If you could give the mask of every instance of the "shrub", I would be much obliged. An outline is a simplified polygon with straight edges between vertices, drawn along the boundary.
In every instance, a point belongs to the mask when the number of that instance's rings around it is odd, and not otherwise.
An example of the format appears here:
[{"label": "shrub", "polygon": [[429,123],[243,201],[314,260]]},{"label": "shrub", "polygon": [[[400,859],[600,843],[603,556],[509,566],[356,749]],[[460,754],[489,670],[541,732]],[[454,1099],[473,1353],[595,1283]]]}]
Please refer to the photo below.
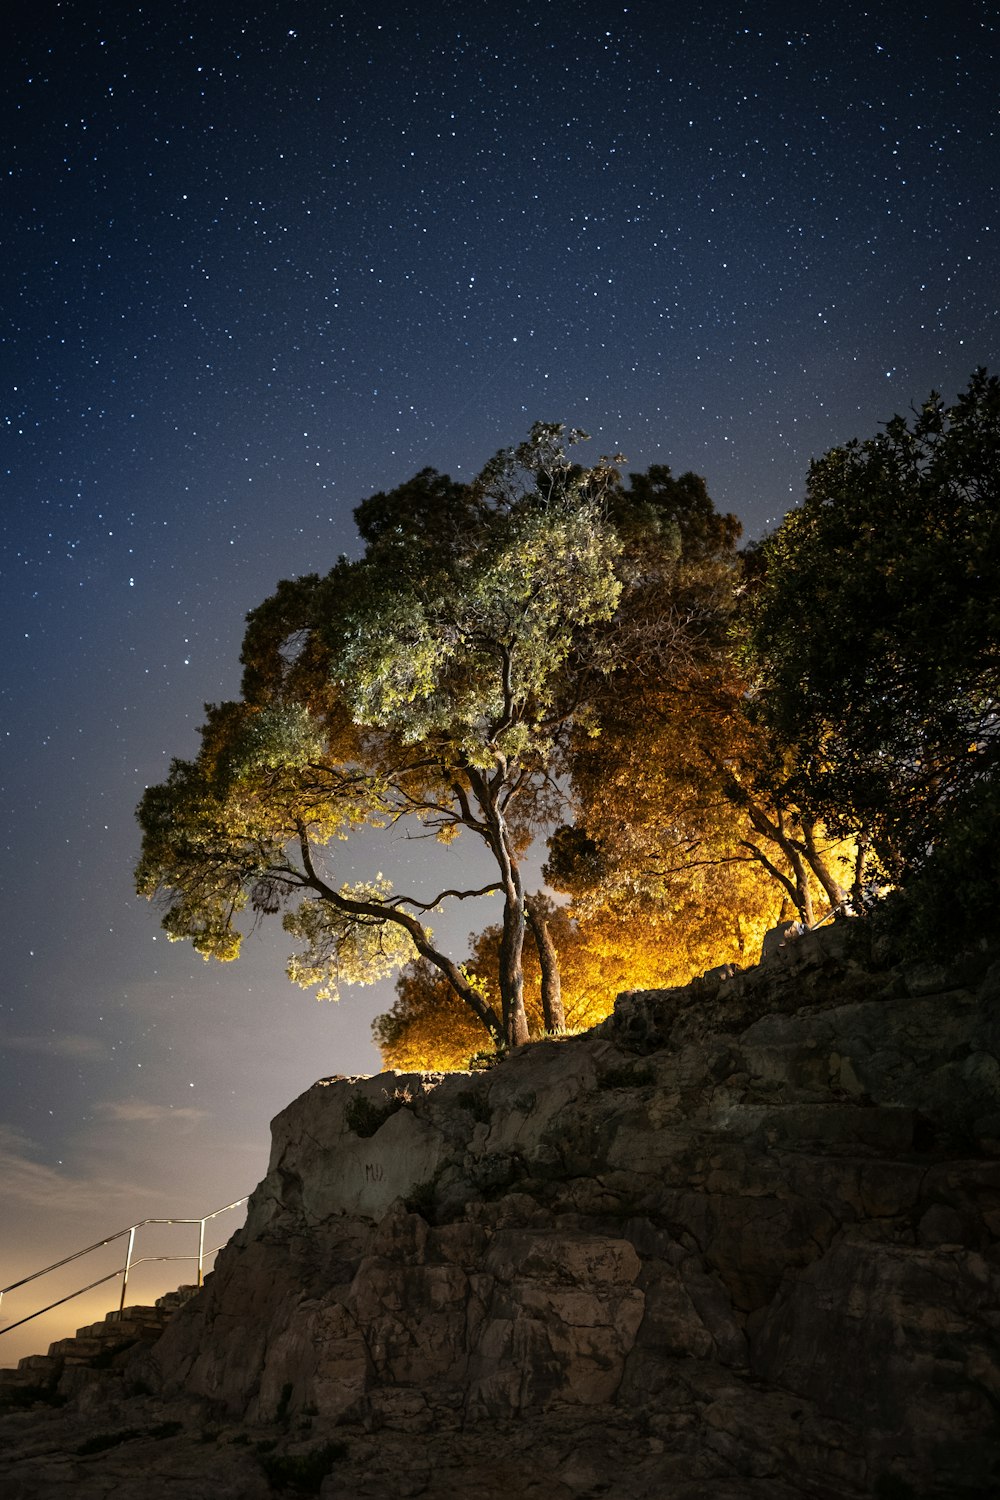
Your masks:
[{"label": "shrub", "polygon": [[352,1096],[345,1109],[344,1118],[348,1128],[361,1138],[372,1137],[391,1115],[412,1102],[412,1097],[408,1090],[397,1090],[390,1096],[385,1093],[385,1103],[381,1105],[376,1104],[362,1094]]},{"label": "shrub", "polygon": [[302,1454],[288,1454],[266,1453],[259,1456],[260,1464],[271,1488],[277,1490],[288,1489],[301,1494],[318,1494],[324,1480],[337,1462],[346,1456],[347,1450],[345,1443],[331,1442]]}]

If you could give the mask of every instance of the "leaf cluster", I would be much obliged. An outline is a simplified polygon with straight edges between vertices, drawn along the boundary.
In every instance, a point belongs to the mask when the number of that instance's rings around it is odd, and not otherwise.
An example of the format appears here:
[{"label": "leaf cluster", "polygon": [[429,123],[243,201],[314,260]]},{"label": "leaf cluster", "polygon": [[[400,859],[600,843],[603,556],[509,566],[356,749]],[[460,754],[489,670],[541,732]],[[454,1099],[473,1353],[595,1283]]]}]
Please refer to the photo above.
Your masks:
[{"label": "leaf cluster", "polygon": [[831,451],[811,465],[806,500],[757,551],[754,583],[747,596],[744,660],[755,689],[753,712],[791,766],[788,789],[835,827],[860,829],[870,838],[884,877],[896,882],[921,864],[950,805],[996,769],[1000,726],[1000,381],[979,369],[952,407],[934,393],[909,420],[897,415],[876,437]]}]

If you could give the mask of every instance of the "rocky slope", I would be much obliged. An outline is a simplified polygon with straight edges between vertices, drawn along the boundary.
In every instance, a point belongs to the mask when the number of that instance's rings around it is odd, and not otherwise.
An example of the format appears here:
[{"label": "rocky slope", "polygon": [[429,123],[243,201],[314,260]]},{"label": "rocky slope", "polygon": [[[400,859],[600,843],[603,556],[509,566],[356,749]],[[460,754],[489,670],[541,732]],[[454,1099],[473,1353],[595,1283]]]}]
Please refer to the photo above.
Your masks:
[{"label": "rocky slope", "polygon": [[[180,1310],[158,1344],[84,1384],[60,1413],[21,1412],[4,1420],[0,1482],[7,1500],[45,1500],[45,1496],[250,1497],[280,1488],[368,1500],[443,1496],[719,1500],[972,1499],[1000,1494],[1000,964],[981,975],[874,967],[862,925],[846,922],[787,943],[755,970],[703,978],[685,989],[622,996],[611,1019],[586,1036],[531,1045],[488,1073],[321,1080],[275,1119],[269,1171],[202,1293]],[[97,1428],[106,1446],[80,1453]]]}]

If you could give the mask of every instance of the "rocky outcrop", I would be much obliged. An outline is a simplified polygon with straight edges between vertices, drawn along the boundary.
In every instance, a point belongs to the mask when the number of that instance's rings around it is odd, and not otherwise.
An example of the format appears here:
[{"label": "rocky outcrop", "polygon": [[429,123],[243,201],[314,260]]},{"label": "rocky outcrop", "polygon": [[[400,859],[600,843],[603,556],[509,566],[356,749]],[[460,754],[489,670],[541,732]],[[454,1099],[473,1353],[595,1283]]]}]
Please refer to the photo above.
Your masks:
[{"label": "rocky outcrop", "polygon": [[[756,970],[714,974],[683,989],[622,996],[609,1020],[588,1035],[532,1044],[487,1073],[321,1080],[275,1118],[269,1172],[252,1197],[247,1224],[221,1255],[214,1276],[104,1401],[124,1425],[138,1383],[147,1391],[136,1443],[158,1449],[139,1480],[121,1443],[71,1478],[75,1495],[142,1494],[190,1495],[255,1494],[283,1481],[266,1455],[331,1469],[314,1492],[379,1500],[397,1496],[694,1497],[837,1500],[984,1497],[1000,1490],[1000,965],[982,974],[873,968],[862,925],[846,922],[786,943]],[[202,1478],[170,1479],[192,1441],[191,1402],[201,1415]],[[36,1455],[28,1489],[21,1459],[10,1462],[5,1495],[48,1495]],[[183,1431],[154,1441],[151,1430],[183,1406]]]}]

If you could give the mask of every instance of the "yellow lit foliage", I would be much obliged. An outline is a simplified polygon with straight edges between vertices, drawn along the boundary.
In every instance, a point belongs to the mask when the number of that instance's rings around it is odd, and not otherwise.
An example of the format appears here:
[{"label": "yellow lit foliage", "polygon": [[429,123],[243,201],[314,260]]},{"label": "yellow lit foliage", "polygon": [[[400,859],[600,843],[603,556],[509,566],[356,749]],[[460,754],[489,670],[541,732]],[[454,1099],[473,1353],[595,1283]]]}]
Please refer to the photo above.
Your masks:
[{"label": "yellow lit foliage", "polygon": [[776,800],[774,753],[746,716],[743,688],[722,650],[704,668],[666,684],[621,674],[599,738],[580,742],[573,756],[573,777],[579,823],[576,830],[561,830],[550,846],[547,880],[573,897],[578,915],[608,910],[671,925],[673,951],[686,953],[692,969],[756,959],[762,935],[777,918],[785,902],[812,921],[822,918],[852,885],[857,848],[852,838],[830,839],[819,824],[805,820],[790,800]]},{"label": "yellow lit foliage", "polygon": [[[559,958],[567,1031],[580,1031],[597,1024],[611,1012],[617,995],[623,991],[677,986],[721,962],[745,965],[756,960],[763,934],[780,913],[772,884],[757,877],[753,866],[741,865],[712,870],[698,899],[687,886],[687,899],[671,908],[666,903],[638,902],[627,918],[604,911],[585,920],[574,921],[565,909],[557,910],[549,925]],[[445,1071],[465,1069],[471,1056],[488,1047],[490,1038],[427,963],[417,959],[406,967],[397,983],[397,998],[392,1008],[374,1021],[373,1033],[385,1067],[408,1071]],[[472,955],[466,967],[491,994],[495,992],[499,928],[493,926],[472,939]],[[543,1034],[538,957],[529,939],[524,951],[525,1005],[533,1038]],[[747,882],[756,880],[758,902],[749,916]]]}]

